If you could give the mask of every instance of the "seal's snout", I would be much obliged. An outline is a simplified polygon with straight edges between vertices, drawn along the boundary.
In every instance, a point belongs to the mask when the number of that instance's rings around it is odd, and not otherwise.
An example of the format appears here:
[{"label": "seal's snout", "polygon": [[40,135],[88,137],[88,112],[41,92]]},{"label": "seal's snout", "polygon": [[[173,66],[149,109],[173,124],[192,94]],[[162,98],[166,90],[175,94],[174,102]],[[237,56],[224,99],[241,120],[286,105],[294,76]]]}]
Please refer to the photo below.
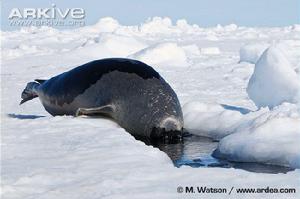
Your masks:
[{"label": "seal's snout", "polygon": [[179,122],[181,121],[173,117],[168,117],[164,119],[163,119],[159,125],[159,127],[163,129],[163,128],[167,131],[181,130],[183,126],[182,123],[183,122]]},{"label": "seal's snout", "polygon": [[170,144],[182,142],[183,128],[183,124],[182,120],[178,119],[177,118],[172,116],[169,116],[165,118],[160,122],[158,127],[156,127],[152,128],[151,134],[150,136],[151,140],[155,141],[156,142],[160,142],[168,144]]},{"label": "seal's snout", "polygon": [[169,130],[169,131],[164,128],[160,128],[154,127],[152,130],[150,137],[152,141],[162,143],[169,144],[173,144],[182,142],[183,138],[183,133],[182,129],[180,130]]}]

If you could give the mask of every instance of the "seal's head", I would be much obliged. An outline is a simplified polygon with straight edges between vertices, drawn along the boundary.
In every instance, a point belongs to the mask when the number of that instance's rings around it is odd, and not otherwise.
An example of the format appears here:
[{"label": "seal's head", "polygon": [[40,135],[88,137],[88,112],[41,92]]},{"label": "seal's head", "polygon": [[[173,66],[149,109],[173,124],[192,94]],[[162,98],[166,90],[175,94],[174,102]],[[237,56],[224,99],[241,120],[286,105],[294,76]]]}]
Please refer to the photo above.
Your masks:
[{"label": "seal's head", "polygon": [[155,127],[153,127],[150,136],[151,140],[155,142],[160,142],[170,144],[181,142],[182,142],[183,129],[182,120],[179,119],[174,117],[167,117],[160,121],[160,123],[159,126]]}]

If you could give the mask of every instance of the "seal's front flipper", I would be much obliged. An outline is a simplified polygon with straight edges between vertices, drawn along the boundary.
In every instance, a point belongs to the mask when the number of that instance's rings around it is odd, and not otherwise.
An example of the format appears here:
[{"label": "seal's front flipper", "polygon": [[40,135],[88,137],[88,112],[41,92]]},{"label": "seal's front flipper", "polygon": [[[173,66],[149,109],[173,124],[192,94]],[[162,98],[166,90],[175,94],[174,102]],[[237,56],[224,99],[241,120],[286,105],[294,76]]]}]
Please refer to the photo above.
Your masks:
[{"label": "seal's front flipper", "polygon": [[114,112],[115,108],[113,105],[106,105],[106,106],[91,108],[78,108],[78,110],[76,112],[76,116],[84,115],[91,116],[106,116],[111,117],[111,114]]}]

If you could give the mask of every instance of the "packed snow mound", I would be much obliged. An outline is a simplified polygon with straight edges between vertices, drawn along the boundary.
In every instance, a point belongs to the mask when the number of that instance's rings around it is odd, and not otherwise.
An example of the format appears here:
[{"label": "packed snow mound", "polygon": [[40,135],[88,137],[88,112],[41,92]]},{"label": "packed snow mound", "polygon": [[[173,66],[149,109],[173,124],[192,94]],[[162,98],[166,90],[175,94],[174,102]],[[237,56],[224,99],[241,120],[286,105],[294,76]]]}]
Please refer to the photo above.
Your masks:
[{"label": "packed snow mound", "polygon": [[98,43],[105,46],[108,50],[117,54],[123,55],[123,56],[134,53],[146,47],[146,44],[143,43],[134,38],[125,36],[109,34],[104,34],[106,35],[102,35],[99,40]]},{"label": "packed snow mound", "polygon": [[106,33],[103,33],[98,36],[93,38],[91,38],[87,39],[84,43],[75,50],[70,53],[72,53],[74,57],[81,56],[87,57],[90,59],[98,59],[112,57],[125,57],[142,49],[146,47],[146,44],[132,37]]},{"label": "packed snow mound", "polygon": [[139,30],[142,35],[148,34],[149,35],[167,35],[174,34],[172,35],[187,34],[197,34],[203,30],[197,25],[195,24],[188,24],[188,23],[185,19],[181,19],[177,20],[175,25],[173,25],[172,21],[170,18],[166,17],[163,18],[159,17],[152,17],[154,18],[150,18],[144,23],[139,27]]},{"label": "packed snow mound", "polygon": [[189,57],[192,56],[199,56],[201,54],[200,50],[198,46],[194,44],[189,45],[183,46],[182,47],[182,48]]},{"label": "packed snow mound", "polygon": [[217,26],[213,28],[215,31],[223,33],[221,32],[229,32],[236,31],[238,28],[239,27],[235,24],[231,24],[223,26],[221,24],[217,24]]},{"label": "packed snow mound", "polygon": [[246,124],[248,125],[243,125],[234,133],[225,137],[220,141],[217,149],[214,153],[215,157],[230,159],[228,160],[243,162],[256,162],[263,163],[300,168],[300,147],[299,143],[300,139],[300,119],[298,110],[296,105],[292,104],[287,104],[285,103],[271,111],[268,111],[260,115]]},{"label": "packed snow mound", "polygon": [[241,47],[239,52],[240,56],[240,61],[238,62],[248,62],[254,64],[256,63],[263,53],[268,47],[270,45],[266,44],[259,43],[255,43],[253,44],[248,44]]},{"label": "packed snow mound", "polygon": [[205,47],[207,48],[202,48],[200,49],[201,53],[201,54],[208,55],[216,55],[220,54],[220,51],[218,47]]},{"label": "packed snow mound", "polygon": [[185,125],[185,129],[189,132],[193,134],[212,138],[218,140],[234,132],[235,127],[240,121],[243,115],[241,112],[224,108],[224,105],[216,104],[206,104],[201,102],[195,101],[186,103],[183,107],[183,113]]},{"label": "packed snow mound", "polygon": [[165,66],[178,66],[178,67],[182,66],[186,66],[188,65],[187,61],[187,57],[185,52],[183,48],[179,46],[175,43],[160,43],[151,46],[140,51],[128,57],[133,58],[139,60],[146,63],[150,65]]},{"label": "packed snow mound", "polygon": [[202,31],[202,29],[196,24],[191,25],[189,24],[188,23],[185,19],[179,19],[178,21],[177,19],[176,26],[177,28],[182,31],[182,33],[188,34],[192,34]]},{"label": "packed snow mound", "polygon": [[140,32],[144,34],[165,34],[176,33],[180,33],[181,31],[174,26],[172,25],[172,21],[171,19],[167,17],[163,18],[159,17],[152,17],[154,18],[149,18],[146,23],[142,24],[140,27]]},{"label": "packed snow mound", "polygon": [[48,48],[43,47],[39,47],[35,45],[20,44],[20,45],[12,49],[7,49],[3,51],[6,55],[6,59],[13,59],[19,57],[30,55],[40,55],[49,54],[53,52],[53,50]]},{"label": "packed snow mound", "polygon": [[119,26],[120,28],[120,25],[118,21],[110,17],[104,17],[106,18],[101,18],[95,25],[88,27],[84,27],[85,29],[89,29],[90,31],[101,32],[113,32],[118,29]]},{"label": "packed snow mound", "polygon": [[236,31],[238,28],[239,27],[235,24],[228,24],[230,25],[226,25],[224,28],[225,31]]},{"label": "packed snow mound", "polygon": [[298,101],[300,86],[300,80],[297,74],[292,67],[288,60],[284,55],[280,48],[275,45],[271,45],[263,54],[255,65],[254,71],[250,79],[248,84],[247,91],[249,97],[255,104],[258,108],[267,106],[271,108],[280,104],[283,102],[288,102],[295,103]]}]

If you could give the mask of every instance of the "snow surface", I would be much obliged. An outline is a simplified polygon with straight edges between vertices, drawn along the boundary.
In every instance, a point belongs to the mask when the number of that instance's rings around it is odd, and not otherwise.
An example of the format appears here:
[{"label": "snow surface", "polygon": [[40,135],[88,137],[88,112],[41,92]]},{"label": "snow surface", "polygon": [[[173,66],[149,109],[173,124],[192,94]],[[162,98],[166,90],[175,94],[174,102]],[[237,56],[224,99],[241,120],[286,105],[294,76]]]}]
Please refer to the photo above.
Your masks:
[{"label": "snow surface", "polygon": [[[27,82],[37,78],[48,78],[94,59],[109,57],[130,57],[135,55],[137,59],[148,59],[156,63],[152,65],[170,84],[176,92],[182,105],[187,128],[190,132],[220,139],[216,155],[235,161],[253,161],[290,166],[299,168],[299,148],[295,145],[299,139],[299,109],[293,103],[284,103],[272,109],[262,108],[258,111],[255,105],[249,98],[246,91],[247,85],[255,66],[245,62],[239,63],[239,49],[247,43],[265,43],[280,42],[294,70],[298,73],[300,64],[299,25],[279,28],[249,28],[233,25],[204,28],[189,24],[184,20],[178,20],[174,25],[170,19],[156,17],[138,26],[123,26],[111,18],[100,19],[97,24],[73,30],[58,30],[48,27],[34,28],[23,28],[19,31],[1,32],[2,53],[1,70],[1,128],[2,134],[1,145],[2,198],[52,198],[140,198],[197,198],[201,197],[214,198],[227,198],[225,194],[179,194],[176,190],[178,186],[200,186],[234,188],[253,187],[263,188],[270,187],[290,187],[298,189],[296,194],[237,194],[234,190],[229,198],[299,198],[299,169],[283,174],[273,174],[253,173],[238,169],[174,167],[169,157],[164,153],[135,139],[112,121],[103,118],[69,117],[65,116],[53,117],[46,112],[38,100],[33,100],[19,107],[20,95]],[[168,57],[165,51],[171,51],[173,58]]]}]

